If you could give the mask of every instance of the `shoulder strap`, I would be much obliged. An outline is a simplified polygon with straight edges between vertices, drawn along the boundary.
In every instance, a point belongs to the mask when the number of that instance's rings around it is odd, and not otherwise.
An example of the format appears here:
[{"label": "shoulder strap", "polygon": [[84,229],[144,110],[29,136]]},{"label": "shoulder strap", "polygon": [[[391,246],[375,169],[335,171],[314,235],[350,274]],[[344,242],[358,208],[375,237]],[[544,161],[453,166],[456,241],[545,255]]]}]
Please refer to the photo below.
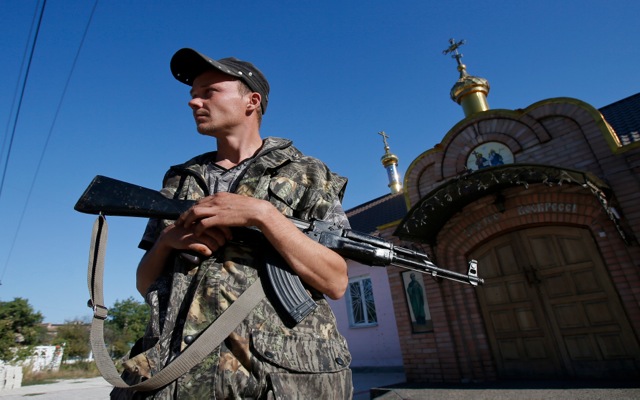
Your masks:
[{"label": "shoulder strap", "polygon": [[104,305],[103,290],[104,259],[108,229],[105,216],[100,215],[93,226],[88,272],[88,285],[90,296],[89,305],[94,311],[90,336],[90,341],[98,369],[106,380],[116,387],[132,389],[138,391],[148,391],[160,388],[170,383],[186,373],[195,366],[216,348],[248,315],[260,302],[266,296],[259,278],[215,321],[203,332],[193,344],[188,347],[168,365],[157,374],[142,382],[134,385],[129,385],[122,379],[108,353],[104,341],[104,321],[107,317],[107,309]]}]

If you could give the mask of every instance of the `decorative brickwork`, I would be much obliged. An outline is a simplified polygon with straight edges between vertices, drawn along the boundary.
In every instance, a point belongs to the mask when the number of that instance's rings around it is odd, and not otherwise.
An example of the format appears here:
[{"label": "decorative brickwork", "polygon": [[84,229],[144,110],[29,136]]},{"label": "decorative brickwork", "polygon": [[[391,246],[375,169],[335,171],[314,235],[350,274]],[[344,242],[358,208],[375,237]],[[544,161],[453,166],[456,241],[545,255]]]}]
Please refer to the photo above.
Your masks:
[{"label": "decorative brickwork", "polygon": [[[472,149],[488,140],[503,143],[513,153],[516,164],[541,164],[588,172],[602,179],[610,188],[606,192],[606,203],[602,203],[590,188],[572,184],[548,186],[544,184],[516,185],[491,193],[472,202],[450,218],[440,231],[433,246],[421,248],[434,256],[434,261],[444,268],[464,272],[470,254],[482,244],[511,232],[538,227],[577,227],[588,231],[593,238],[636,337],[640,336],[640,248],[636,239],[640,234],[640,148],[624,149],[609,125],[596,109],[578,100],[564,98],[541,101],[523,110],[491,110],[466,118],[449,131],[440,144],[420,155],[410,166],[405,177],[405,196],[410,207],[418,203],[424,196],[450,179],[465,173],[466,160]],[[425,278],[429,307],[434,324],[434,332],[412,333],[409,313],[403,292],[404,288],[399,269],[387,268],[394,303],[406,374],[409,381],[421,382],[494,380],[500,375],[487,336],[487,325],[483,318],[476,292],[483,289],[447,282],[438,282]],[[387,226],[380,235],[390,239],[395,227]],[[625,241],[616,227],[622,227]],[[400,243],[405,248],[412,244]],[[482,264],[478,273],[482,277]]]}]

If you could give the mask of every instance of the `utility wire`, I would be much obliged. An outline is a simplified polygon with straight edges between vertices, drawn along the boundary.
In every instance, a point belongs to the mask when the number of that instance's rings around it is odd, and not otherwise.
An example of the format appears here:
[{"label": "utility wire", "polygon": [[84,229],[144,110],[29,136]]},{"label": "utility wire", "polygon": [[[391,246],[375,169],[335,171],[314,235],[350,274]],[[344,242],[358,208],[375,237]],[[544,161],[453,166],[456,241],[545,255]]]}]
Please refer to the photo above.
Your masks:
[{"label": "utility wire", "polygon": [[[0,277],[0,285],[2,285],[2,280],[6,272],[23,221],[40,169],[58,117],[72,76],[87,35],[90,26],[98,4],[98,0],[95,1],[92,9],[75,56],[59,102],[55,112],[53,121],[50,128],[33,177],[24,206],[21,213],[19,221],[5,264],[2,274]],[[44,12],[44,4],[43,6],[43,14]]]},{"label": "utility wire", "polygon": [[[46,0],[44,0],[40,12],[34,38],[32,43],[30,52],[20,94],[18,98],[18,107],[14,118],[12,131],[10,136],[9,145],[3,169],[2,176],[0,180],[0,199],[2,194],[12,148],[23,99],[30,70],[39,32],[43,17],[46,4]],[[24,67],[24,55],[23,58],[23,62],[21,68]],[[25,56],[27,51],[28,46],[25,50]],[[31,37],[31,31],[28,36]],[[13,113],[13,104],[11,110]],[[17,92],[18,85],[17,84],[16,91]],[[14,98],[14,106],[15,104],[15,96]],[[7,129],[8,130],[9,123],[8,122]],[[33,21],[32,23],[32,30],[33,28]],[[6,137],[5,142],[6,144]]]},{"label": "utility wire", "polygon": [[[15,86],[13,101],[10,110],[5,131],[5,137],[3,141],[3,145],[0,151],[0,158],[5,152],[5,148],[7,144],[7,139],[12,138],[15,133],[15,128],[12,135],[10,135],[12,116],[14,112],[20,89],[20,78],[25,68],[25,64],[30,46],[29,40],[27,40],[24,51],[20,68],[20,73],[16,82],[16,88]],[[32,38],[33,30],[36,24],[36,20],[38,17],[38,7],[35,8],[30,30],[26,39]],[[9,157],[10,149],[7,153],[7,158]],[[2,186],[0,182],[0,195]],[[3,172],[7,167],[6,163]],[[16,123],[14,119],[14,128]],[[2,182],[5,180],[2,177]],[[4,177],[4,172],[2,176]]]}]

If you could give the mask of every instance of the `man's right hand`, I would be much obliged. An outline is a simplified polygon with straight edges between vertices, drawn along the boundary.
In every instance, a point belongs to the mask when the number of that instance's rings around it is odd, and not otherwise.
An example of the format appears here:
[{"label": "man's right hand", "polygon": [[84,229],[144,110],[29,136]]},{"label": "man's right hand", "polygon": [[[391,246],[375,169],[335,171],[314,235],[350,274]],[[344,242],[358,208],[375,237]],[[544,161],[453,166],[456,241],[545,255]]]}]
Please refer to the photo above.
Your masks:
[{"label": "man's right hand", "polygon": [[193,225],[176,224],[172,224],[163,230],[151,249],[144,255],[139,264],[136,275],[136,287],[144,298],[150,286],[162,273],[167,261],[174,250],[189,252],[194,252],[209,257],[229,240],[231,239],[231,231],[225,227],[210,227],[207,229],[196,232]]},{"label": "man's right hand", "polygon": [[196,252],[205,256],[210,256],[232,238],[230,229],[223,227],[211,227],[196,233],[193,226],[189,226],[173,224],[165,228],[158,239],[159,245],[172,249],[179,250],[185,250],[191,252]]}]

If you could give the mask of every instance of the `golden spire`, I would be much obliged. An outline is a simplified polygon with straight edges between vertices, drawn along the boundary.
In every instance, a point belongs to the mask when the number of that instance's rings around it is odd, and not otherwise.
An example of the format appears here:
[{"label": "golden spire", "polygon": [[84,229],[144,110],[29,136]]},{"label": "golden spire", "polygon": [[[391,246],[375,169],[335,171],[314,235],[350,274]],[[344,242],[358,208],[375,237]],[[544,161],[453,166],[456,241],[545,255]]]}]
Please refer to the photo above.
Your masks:
[{"label": "golden spire", "polygon": [[456,59],[458,66],[457,68],[460,73],[460,77],[452,88],[450,93],[451,99],[461,105],[466,116],[479,112],[485,111],[489,109],[487,98],[490,88],[488,81],[486,79],[469,75],[466,70],[466,66],[461,61],[463,55],[458,52],[458,48],[465,44],[464,39],[457,42],[453,39],[449,39],[450,46],[442,52],[445,54],[453,53],[452,58]]},{"label": "golden spire", "polygon": [[402,191],[402,186],[397,168],[398,164],[398,157],[394,154],[390,152],[390,148],[387,142],[388,135],[383,131],[377,133],[383,137],[385,153],[381,158],[382,163],[387,172],[389,181],[388,187],[390,188],[392,194],[398,193]]}]

